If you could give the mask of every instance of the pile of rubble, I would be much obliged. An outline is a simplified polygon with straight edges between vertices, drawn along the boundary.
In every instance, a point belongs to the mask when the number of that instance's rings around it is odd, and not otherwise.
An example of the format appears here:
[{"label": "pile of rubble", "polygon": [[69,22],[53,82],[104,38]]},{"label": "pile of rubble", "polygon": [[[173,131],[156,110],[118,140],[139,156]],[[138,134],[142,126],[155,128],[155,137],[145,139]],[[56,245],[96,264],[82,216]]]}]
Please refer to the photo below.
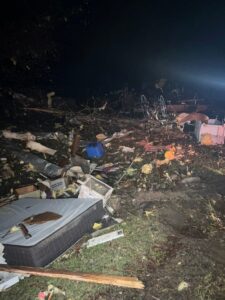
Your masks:
[{"label": "pile of rubble", "polygon": [[[146,109],[144,117],[140,119],[123,117],[107,112],[107,101],[97,108],[90,109],[89,113],[83,111],[75,112],[54,109],[52,99],[54,93],[48,93],[48,107],[25,107],[26,115],[37,120],[44,120],[43,123],[28,124],[29,131],[22,130],[24,122],[16,126],[8,126],[2,130],[0,141],[1,145],[0,158],[1,170],[1,193],[0,206],[4,207],[22,199],[35,199],[43,201],[58,199],[94,199],[101,200],[104,213],[93,222],[88,230],[94,231],[108,226],[114,222],[121,222],[120,216],[126,217],[127,204],[120,200],[128,192],[155,191],[172,188],[178,185],[185,185],[199,183],[201,179],[195,172],[194,163],[198,158],[198,143],[209,146],[224,144],[225,134],[223,120],[211,119],[206,115],[195,111],[191,113],[184,112],[174,115],[174,111],[181,111],[166,105],[163,96],[159,98],[158,105],[148,111],[146,105],[147,98],[142,97],[142,108]],[[1,242],[4,246],[4,237],[17,235],[19,230],[26,240],[32,237],[29,227],[38,223],[29,223],[26,218],[14,226],[2,230]],[[36,218],[44,223],[54,220],[53,215],[37,212],[37,215],[27,216],[33,220]],[[118,232],[96,241],[89,240],[89,244],[95,245],[124,235]],[[187,128],[192,135],[186,134]],[[42,130],[49,127],[49,131]],[[56,220],[60,218],[58,213]]]}]

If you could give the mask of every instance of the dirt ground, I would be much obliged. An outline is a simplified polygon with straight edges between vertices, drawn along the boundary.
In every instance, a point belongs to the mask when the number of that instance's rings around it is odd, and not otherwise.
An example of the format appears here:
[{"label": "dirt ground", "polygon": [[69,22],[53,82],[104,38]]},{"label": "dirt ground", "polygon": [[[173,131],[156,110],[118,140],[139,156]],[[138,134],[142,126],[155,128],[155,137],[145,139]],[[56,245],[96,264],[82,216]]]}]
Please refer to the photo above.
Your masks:
[{"label": "dirt ground", "polygon": [[[103,159],[97,161],[98,165],[112,163],[114,167],[119,167],[116,171],[94,172],[94,175],[114,187],[114,192],[108,204],[115,210],[114,216],[123,219],[124,228],[125,238],[97,248],[96,252],[83,252],[75,255],[76,248],[70,249],[68,257],[53,264],[53,267],[68,269],[74,265],[87,271],[98,271],[139,277],[145,283],[145,289],[141,291],[110,287],[91,288],[95,285],[79,284],[73,286],[63,281],[56,281],[55,285],[63,288],[66,292],[66,297],[55,296],[51,299],[122,299],[170,300],[179,299],[225,299],[225,186],[225,146],[199,146],[192,135],[182,133],[170,121],[163,125],[153,120],[139,120],[105,116],[77,116],[78,124],[72,125],[68,123],[58,129],[68,137],[69,130],[74,127],[80,128],[80,134],[83,140],[95,140],[95,134],[104,133],[108,138],[114,133],[125,129],[132,132],[124,137],[114,139],[105,146],[106,153]],[[38,178],[39,174],[28,170],[10,154],[6,140],[1,138],[1,157],[7,157],[7,162],[15,175],[6,179],[2,174],[1,187],[1,197],[11,194],[14,187],[33,182]],[[39,291],[45,288],[46,280],[29,278],[22,281],[18,284],[0,295],[0,299],[34,299]],[[175,158],[166,164],[158,166],[156,161],[164,159],[165,150],[159,150],[155,152],[147,152],[142,145],[136,143],[143,140],[151,142],[156,146],[173,144],[175,148]],[[68,156],[66,141],[47,140],[42,143],[57,148],[57,155],[48,159],[53,162],[57,163]],[[143,174],[142,169],[144,164],[151,164],[153,170],[148,174]],[[67,122],[53,119],[51,126],[46,125],[49,131],[54,131],[55,123]],[[130,147],[134,150],[129,153],[124,152],[122,146]],[[34,126],[28,130],[32,132],[43,130]],[[17,124],[16,130],[24,130],[23,126]],[[23,143],[17,143],[20,147],[24,147]],[[1,161],[2,168],[6,162]],[[79,153],[84,156],[83,152]]]}]

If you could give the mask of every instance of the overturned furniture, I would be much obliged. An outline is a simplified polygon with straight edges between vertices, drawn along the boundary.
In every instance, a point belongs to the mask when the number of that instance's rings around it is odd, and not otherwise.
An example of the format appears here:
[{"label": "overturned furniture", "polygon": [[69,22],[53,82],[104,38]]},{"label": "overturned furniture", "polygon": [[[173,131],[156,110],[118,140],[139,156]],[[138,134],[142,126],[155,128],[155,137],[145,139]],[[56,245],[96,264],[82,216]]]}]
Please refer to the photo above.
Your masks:
[{"label": "overturned furniture", "polygon": [[[59,199],[52,200],[48,199],[43,200],[41,199],[26,198],[5,206],[1,209],[0,214],[1,223],[0,226],[0,241],[4,246],[4,254],[7,264],[12,265],[35,266],[45,266],[51,262],[71,246],[86,233],[91,231],[93,223],[102,218],[104,213],[102,200],[96,199],[83,199],[79,198]],[[60,215],[60,218],[30,225],[26,223],[26,219],[38,214],[42,214],[48,212]],[[11,233],[10,228],[21,223],[26,225],[24,225],[28,232],[24,235],[19,231]]]}]

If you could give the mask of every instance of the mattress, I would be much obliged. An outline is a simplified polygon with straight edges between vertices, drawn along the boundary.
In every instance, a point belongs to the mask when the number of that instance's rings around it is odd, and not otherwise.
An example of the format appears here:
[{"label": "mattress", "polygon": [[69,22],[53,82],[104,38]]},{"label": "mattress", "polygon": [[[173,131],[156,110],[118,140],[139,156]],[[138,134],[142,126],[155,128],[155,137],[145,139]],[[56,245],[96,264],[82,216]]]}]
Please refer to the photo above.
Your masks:
[{"label": "mattress", "polygon": [[[71,246],[86,233],[91,232],[93,223],[102,218],[104,212],[102,200],[96,199],[71,198],[69,199],[42,199],[26,198],[17,201],[5,206],[0,209],[0,241],[4,246],[4,257],[8,265],[41,266],[45,266],[51,262]],[[48,221],[42,224],[37,224],[29,225],[25,224],[32,237],[26,239],[20,231],[12,233],[7,233],[11,227],[20,223],[25,219],[30,217],[47,211],[56,213],[62,216],[58,219],[53,221]]]}]

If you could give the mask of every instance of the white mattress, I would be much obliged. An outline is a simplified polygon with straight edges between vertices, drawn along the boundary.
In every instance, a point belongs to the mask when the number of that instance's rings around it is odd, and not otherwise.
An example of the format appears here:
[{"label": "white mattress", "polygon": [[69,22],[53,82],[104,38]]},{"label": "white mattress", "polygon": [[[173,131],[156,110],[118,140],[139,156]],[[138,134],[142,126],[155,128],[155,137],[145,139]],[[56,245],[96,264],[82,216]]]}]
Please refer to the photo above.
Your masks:
[{"label": "white mattress", "polygon": [[[65,199],[45,199],[28,198],[22,199],[0,208],[0,243],[21,246],[32,246],[43,240],[53,233],[55,232],[77,217],[85,211],[90,207],[102,200],[96,199],[73,198]],[[26,218],[47,211],[53,212],[62,215],[62,217],[56,220],[47,222],[42,224],[38,224],[30,225],[25,224],[28,230],[32,237],[26,240],[21,231],[16,232],[7,234],[5,237],[2,237],[11,227],[20,223]]]}]

